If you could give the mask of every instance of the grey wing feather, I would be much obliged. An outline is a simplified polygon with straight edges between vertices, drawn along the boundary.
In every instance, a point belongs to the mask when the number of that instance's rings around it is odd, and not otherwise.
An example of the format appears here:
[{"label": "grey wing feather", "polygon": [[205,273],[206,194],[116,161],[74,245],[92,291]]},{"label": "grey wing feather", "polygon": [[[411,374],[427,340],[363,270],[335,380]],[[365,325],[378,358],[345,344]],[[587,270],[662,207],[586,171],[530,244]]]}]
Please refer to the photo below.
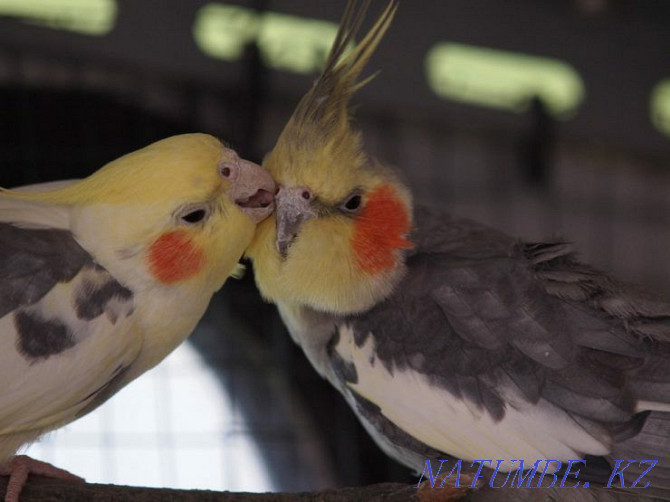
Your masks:
[{"label": "grey wing feather", "polygon": [[[69,230],[69,211],[63,207],[43,204],[36,201],[18,199],[0,191],[0,318],[21,305],[30,305],[42,298],[57,282],[70,279],[87,263],[91,262],[90,256],[77,244]],[[46,190],[51,184],[20,188],[18,190],[37,191]]]},{"label": "grey wing feather", "polygon": [[69,231],[58,229],[28,229],[20,228],[12,224],[0,222],[0,314],[0,318],[20,306],[32,305],[39,300],[59,282],[68,282],[86,265],[92,265],[93,261],[90,256],[73,238]]},{"label": "grey wing feather", "polygon": [[[31,215],[27,207],[6,202],[0,195],[0,460],[12,454],[18,437],[30,437],[70,421],[99,405],[121,387],[126,373],[140,350],[141,338],[133,334],[135,327],[129,318],[134,308],[134,294],[119,283],[80,246],[70,232],[63,228],[46,228],[40,214]],[[67,350],[71,350],[65,372],[58,355]],[[106,333],[114,329],[114,336],[92,336]],[[90,337],[94,342],[85,344],[81,343]]]},{"label": "grey wing feather", "polygon": [[[650,451],[654,441],[670,452],[670,415],[665,412],[652,412],[655,433],[646,432],[653,424],[636,406],[639,401],[656,401],[670,410],[670,302],[632,285],[626,284],[576,260],[574,246],[565,242],[543,243],[523,243],[469,220],[455,218],[435,210],[418,207],[416,213],[415,251],[408,257],[408,275],[393,296],[367,313],[349,319],[355,326],[358,346],[373,332],[378,357],[389,370],[410,368],[425,375],[435,384],[487,411],[496,420],[504,415],[507,404],[499,391],[511,382],[530,403],[545,399],[568,412],[579,426],[596,436],[609,435],[612,443],[630,446],[613,449],[611,458],[618,454],[636,458]],[[658,469],[657,479],[670,481],[670,469]]]},{"label": "grey wing feather", "polygon": [[[121,314],[129,315],[133,309],[133,293],[120,284],[80,246],[69,231],[60,229],[19,228],[12,224],[0,223],[0,318],[13,314],[13,330],[2,336],[17,335],[16,346],[25,357],[34,359],[45,358],[68,349],[87,336],[90,329],[87,323],[105,314],[113,326]],[[44,305],[42,301],[48,295],[57,295],[61,300]]]},{"label": "grey wing feather", "polygon": [[[670,304],[643,290],[623,283],[591,267],[578,263],[574,257],[574,246],[565,243],[525,244],[473,222],[418,208],[417,252],[408,259],[410,271],[401,294],[390,302],[405,315],[413,315],[402,306],[410,296],[422,297],[416,301],[425,310],[440,309],[442,326],[428,326],[412,337],[424,338],[422,345],[435,348],[435,339],[441,336],[440,346],[448,342],[449,349],[464,354],[464,341],[473,353],[465,367],[471,367],[470,360],[482,357],[489,363],[499,360],[499,364],[487,367],[502,370],[527,389],[531,400],[540,388],[550,396],[557,386],[588,398],[612,399],[624,408],[632,412],[631,389],[625,387],[633,374],[648,380],[655,376],[670,383],[670,373],[661,362],[654,364],[651,347],[664,343],[666,330],[670,330]],[[442,350],[438,350],[442,357],[436,358],[429,372],[449,376],[461,365]],[[426,305],[426,295],[432,300],[432,305]],[[496,359],[491,353],[503,355]],[[614,420],[618,412],[612,409]]]}]

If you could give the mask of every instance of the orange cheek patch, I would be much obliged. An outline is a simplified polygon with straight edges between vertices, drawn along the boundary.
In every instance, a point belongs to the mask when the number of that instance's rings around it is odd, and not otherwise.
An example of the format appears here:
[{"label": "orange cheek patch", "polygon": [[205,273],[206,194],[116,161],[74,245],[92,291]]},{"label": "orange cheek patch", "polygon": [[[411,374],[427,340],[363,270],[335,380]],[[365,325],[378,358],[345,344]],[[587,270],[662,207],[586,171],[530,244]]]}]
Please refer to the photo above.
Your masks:
[{"label": "orange cheek patch", "polygon": [[383,185],[370,194],[366,205],[356,219],[352,241],[352,245],[360,268],[368,273],[377,273],[392,268],[395,264],[394,250],[411,248],[412,244],[404,236],[410,231],[410,219],[404,204],[398,198],[394,190],[389,185]]},{"label": "orange cheek patch", "polygon": [[192,277],[200,271],[206,262],[203,250],[196,246],[185,231],[173,231],[162,235],[150,246],[149,256],[150,271],[156,279],[165,284],[171,284]]}]

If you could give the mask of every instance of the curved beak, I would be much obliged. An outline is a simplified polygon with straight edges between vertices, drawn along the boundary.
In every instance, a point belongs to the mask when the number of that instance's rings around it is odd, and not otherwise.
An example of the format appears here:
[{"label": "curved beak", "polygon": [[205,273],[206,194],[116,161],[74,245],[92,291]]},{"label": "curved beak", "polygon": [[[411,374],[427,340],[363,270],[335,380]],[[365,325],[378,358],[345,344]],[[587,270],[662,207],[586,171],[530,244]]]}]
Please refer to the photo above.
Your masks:
[{"label": "curved beak", "polygon": [[244,213],[257,223],[269,216],[275,208],[274,197],[276,186],[269,173],[260,166],[252,162],[242,159],[236,159],[231,162],[221,162],[220,167],[223,176],[230,180],[231,186],[229,197]]},{"label": "curved beak", "polygon": [[299,233],[300,226],[306,221],[317,216],[317,213],[313,206],[311,197],[306,198],[304,194],[310,194],[309,190],[303,187],[291,187],[293,188],[280,187],[275,197],[277,210],[277,234],[276,247],[282,258],[286,258],[290,246]]}]

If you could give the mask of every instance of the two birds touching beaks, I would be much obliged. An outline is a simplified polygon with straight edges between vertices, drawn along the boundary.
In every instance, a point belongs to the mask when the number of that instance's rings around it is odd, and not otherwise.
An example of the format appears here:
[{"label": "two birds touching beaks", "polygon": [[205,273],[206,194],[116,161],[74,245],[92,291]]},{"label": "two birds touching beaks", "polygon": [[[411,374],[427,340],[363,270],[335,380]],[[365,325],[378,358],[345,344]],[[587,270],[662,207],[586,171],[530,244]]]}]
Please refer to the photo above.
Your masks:
[{"label": "two birds touching beaks", "polygon": [[[658,459],[645,494],[670,499],[670,302],[577,261],[573,246],[564,242],[525,243],[477,223],[412,203],[411,192],[392,169],[365,152],[360,132],[351,125],[349,105],[352,94],[369,81],[358,78],[397,13],[397,2],[392,0],[352,50],[370,2],[350,0],[322,74],[302,100],[261,167],[243,159],[208,134],[190,134],[169,138],[117,159],[85,179],[0,191],[0,465],[12,475],[5,500],[16,501],[29,471],[63,476],[56,468],[14,455],[22,446],[98,407],[125,385],[161,361],[192,332],[214,293],[239,269],[238,260],[245,254],[253,264],[257,285],[265,299],[276,304],[290,333],[317,371],[341,393],[375,441],[390,456],[420,473],[429,459],[504,459],[516,461],[598,459],[585,467],[581,478],[603,485],[617,459]],[[634,479],[636,464],[626,471]]]}]

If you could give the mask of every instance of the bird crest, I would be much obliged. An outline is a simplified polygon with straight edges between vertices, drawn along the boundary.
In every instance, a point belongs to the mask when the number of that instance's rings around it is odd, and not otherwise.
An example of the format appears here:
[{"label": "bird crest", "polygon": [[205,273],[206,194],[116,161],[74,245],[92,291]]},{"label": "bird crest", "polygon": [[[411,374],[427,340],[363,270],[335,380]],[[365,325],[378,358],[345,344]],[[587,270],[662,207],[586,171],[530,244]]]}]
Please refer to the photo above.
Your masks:
[{"label": "bird crest", "polygon": [[302,98],[289,122],[282,133],[277,145],[288,142],[294,147],[313,148],[328,143],[341,141],[353,133],[349,126],[349,102],[352,95],[375,77],[376,73],[361,81],[357,79],[389,27],[397,10],[398,2],[391,0],[363,39],[351,50],[351,46],[360,30],[371,0],[362,1],[348,0],[339,28],[322,72],[308,93]]}]

